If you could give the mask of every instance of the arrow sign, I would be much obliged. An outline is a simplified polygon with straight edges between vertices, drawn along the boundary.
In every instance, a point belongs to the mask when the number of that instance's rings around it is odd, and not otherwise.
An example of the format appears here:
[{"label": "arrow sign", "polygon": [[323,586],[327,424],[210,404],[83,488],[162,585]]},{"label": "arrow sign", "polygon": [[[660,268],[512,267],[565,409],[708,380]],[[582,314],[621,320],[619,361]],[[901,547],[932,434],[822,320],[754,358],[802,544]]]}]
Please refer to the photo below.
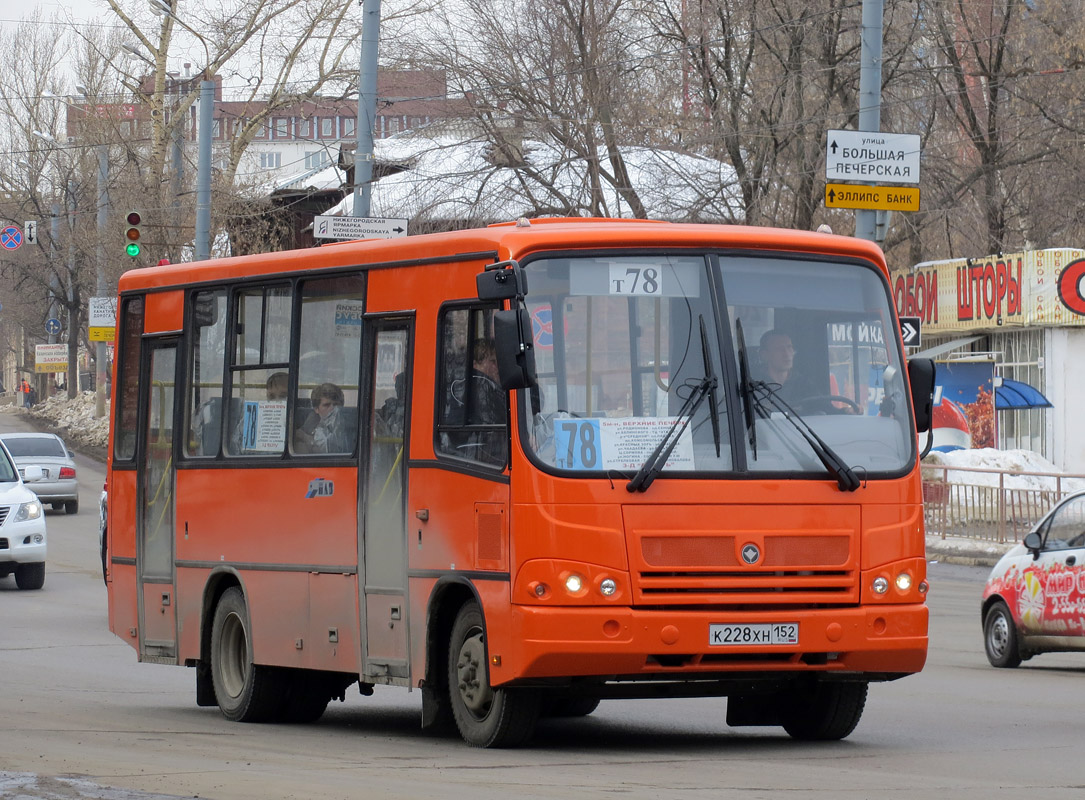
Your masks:
[{"label": "arrow sign", "polygon": [[903,316],[899,318],[902,340],[905,347],[919,347],[921,338],[921,318],[917,316]]},{"label": "arrow sign", "polygon": [[406,235],[409,219],[391,219],[319,215],[314,217],[313,234],[315,238],[347,240],[382,238],[398,238]]}]

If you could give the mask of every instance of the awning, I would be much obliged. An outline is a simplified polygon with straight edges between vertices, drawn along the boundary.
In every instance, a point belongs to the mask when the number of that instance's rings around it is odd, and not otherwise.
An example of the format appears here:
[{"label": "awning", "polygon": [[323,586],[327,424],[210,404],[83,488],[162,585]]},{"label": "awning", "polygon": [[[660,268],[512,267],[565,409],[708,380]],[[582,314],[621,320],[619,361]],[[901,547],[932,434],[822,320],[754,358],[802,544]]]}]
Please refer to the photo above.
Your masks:
[{"label": "awning", "polygon": [[1000,385],[995,387],[995,409],[1000,410],[1009,410],[1053,407],[1051,403],[1043,394],[1033,387],[1025,383],[1003,378]]}]

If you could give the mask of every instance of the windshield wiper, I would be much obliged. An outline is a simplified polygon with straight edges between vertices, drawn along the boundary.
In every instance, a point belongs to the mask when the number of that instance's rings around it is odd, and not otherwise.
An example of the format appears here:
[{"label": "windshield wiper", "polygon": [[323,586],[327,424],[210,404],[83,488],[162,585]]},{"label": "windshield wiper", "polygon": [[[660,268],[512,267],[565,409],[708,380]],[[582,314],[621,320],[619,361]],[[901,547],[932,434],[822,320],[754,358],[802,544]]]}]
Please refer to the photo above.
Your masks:
[{"label": "windshield wiper", "polygon": [[750,370],[746,345],[741,320],[736,318],[736,329],[740,374],[740,390],[745,422],[747,429],[753,457],[756,461],[757,453],[756,422],[755,415],[759,409],[754,393],[753,383],[750,376]]},{"label": "windshield wiper", "polygon": [[642,465],[636,474],[628,483],[626,488],[630,493],[645,491],[662,469],[705,397],[716,390],[717,380],[711,375],[707,375],[694,385],[690,394],[679,411],[677,416],[659,443]]},{"label": "windshield wiper", "polygon": [[707,393],[709,404],[710,418],[716,455],[719,459],[721,452],[721,443],[718,400],[714,391],[717,381],[709,354],[708,338],[704,316],[700,314],[699,319],[702,353],[703,362],[705,373],[705,379],[712,382],[712,390]]},{"label": "windshield wiper", "polygon": [[862,484],[853,468],[848,465],[839,454],[814,431],[802,416],[776,394],[776,389],[762,381],[752,381],[750,385],[751,394],[757,400],[765,400],[783,415],[808,443],[815,454],[831,475],[836,480],[841,491],[855,492]]}]

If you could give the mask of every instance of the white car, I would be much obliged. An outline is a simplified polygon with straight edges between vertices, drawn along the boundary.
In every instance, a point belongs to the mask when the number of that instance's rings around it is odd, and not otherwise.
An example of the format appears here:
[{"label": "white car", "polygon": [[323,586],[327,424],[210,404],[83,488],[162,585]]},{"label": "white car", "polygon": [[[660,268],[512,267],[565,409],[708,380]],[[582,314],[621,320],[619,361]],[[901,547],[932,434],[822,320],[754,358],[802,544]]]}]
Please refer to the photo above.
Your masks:
[{"label": "white car", "polygon": [[29,466],[24,469],[25,475],[21,478],[8,451],[0,445],[0,579],[14,573],[17,586],[24,590],[40,589],[44,585],[47,550],[46,524],[43,507],[37,496],[23,484],[41,481],[43,474],[39,466]]},{"label": "white car", "polygon": [[981,612],[986,655],[994,667],[1012,668],[1039,653],[1066,651],[1085,651],[1085,492],[1078,492],[1063,499],[1025,536],[1023,541],[1005,554],[992,570],[983,593]]}]

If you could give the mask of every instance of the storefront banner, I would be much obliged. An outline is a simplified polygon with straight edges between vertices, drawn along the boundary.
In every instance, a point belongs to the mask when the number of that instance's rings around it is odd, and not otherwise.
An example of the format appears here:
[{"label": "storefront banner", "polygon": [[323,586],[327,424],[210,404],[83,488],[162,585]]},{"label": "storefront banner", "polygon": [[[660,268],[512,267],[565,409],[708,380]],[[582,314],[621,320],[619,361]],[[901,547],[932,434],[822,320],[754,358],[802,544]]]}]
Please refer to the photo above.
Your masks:
[{"label": "storefront banner", "polygon": [[895,303],[899,316],[920,316],[923,334],[973,332],[1010,326],[1085,326],[1085,249],[1051,249],[984,257],[921,263],[912,268],[892,271],[891,279]]}]

